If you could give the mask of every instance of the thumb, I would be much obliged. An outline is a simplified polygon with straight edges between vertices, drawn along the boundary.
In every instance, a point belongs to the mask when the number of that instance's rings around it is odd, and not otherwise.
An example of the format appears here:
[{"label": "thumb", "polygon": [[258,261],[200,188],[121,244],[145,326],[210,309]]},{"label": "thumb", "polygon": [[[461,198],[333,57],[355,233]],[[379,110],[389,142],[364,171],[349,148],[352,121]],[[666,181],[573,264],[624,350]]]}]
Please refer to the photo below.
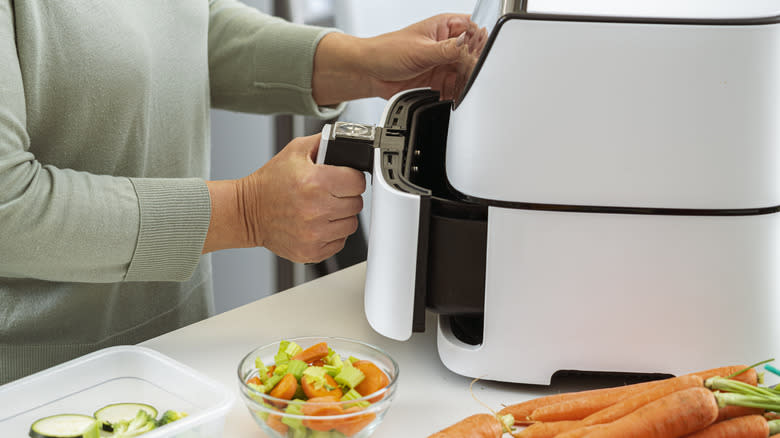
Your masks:
[{"label": "thumb", "polygon": [[302,137],[295,139],[297,143],[297,150],[301,153],[308,157],[312,162],[316,161],[320,143],[321,133],[318,133],[313,135]]}]

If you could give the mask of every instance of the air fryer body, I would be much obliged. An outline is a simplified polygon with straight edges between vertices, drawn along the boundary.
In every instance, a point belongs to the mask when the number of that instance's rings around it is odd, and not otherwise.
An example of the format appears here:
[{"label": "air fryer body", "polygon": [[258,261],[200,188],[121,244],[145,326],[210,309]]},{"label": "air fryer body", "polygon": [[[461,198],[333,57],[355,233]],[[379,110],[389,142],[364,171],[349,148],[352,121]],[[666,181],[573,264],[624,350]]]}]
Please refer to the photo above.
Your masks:
[{"label": "air fryer body", "polygon": [[365,298],[366,314],[375,331],[401,341],[424,329],[424,312],[438,313],[438,349],[444,365],[461,375],[502,381],[547,384],[557,370],[678,374],[715,365],[758,361],[773,353],[760,339],[777,339],[780,333],[780,192],[780,16],[767,1],[735,18],[711,5],[699,16],[673,2],[661,3],[682,9],[678,16],[611,16],[536,10],[521,2],[482,2],[473,17],[494,14],[487,43],[462,94],[453,104],[438,101],[438,94],[425,89],[401,93],[388,103],[371,158],[373,193]]}]

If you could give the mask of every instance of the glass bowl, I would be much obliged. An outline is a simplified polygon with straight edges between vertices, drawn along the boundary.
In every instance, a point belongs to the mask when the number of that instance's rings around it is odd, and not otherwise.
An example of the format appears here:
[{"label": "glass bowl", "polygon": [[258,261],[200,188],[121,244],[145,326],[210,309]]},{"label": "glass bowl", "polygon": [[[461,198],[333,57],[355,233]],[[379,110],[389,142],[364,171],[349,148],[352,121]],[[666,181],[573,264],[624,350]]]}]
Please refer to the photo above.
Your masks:
[{"label": "glass bowl", "polygon": [[[360,341],[334,337],[297,337],[283,340],[296,343],[304,349],[323,341],[345,361],[351,358],[370,361],[386,374],[390,383],[380,390],[356,399],[344,401],[296,402],[274,397],[253,387],[248,381],[259,374],[254,361],[259,358],[266,367],[272,365],[282,340],[251,350],[241,361],[237,370],[241,397],[253,418],[268,436],[275,438],[289,438],[327,436],[331,438],[349,437],[354,438],[363,438],[371,435],[383,419],[396,394],[399,370],[397,362],[380,348]],[[289,407],[291,403],[298,403],[300,408]]]}]

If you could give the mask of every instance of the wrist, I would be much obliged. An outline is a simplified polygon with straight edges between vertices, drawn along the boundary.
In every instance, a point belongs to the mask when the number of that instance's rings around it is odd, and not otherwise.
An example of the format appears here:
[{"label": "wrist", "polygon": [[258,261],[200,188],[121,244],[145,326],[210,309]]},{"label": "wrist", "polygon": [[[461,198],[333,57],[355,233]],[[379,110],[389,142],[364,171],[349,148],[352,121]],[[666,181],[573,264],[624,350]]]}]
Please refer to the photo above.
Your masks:
[{"label": "wrist", "polygon": [[202,253],[207,253],[223,249],[248,247],[253,246],[251,242],[244,217],[244,207],[241,201],[239,180],[221,180],[219,181],[206,181],[211,201],[211,216],[208,230]]},{"label": "wrist", "polygon": [[345,101],[375,96],[375,82],[366,65],[365,59],[370,52],[370,39],[360,38],[337,32],[333,32],[324,36],[319,43],[315,53],[312,81],[312,94],[317,104],[322,106],[337,104]]}]

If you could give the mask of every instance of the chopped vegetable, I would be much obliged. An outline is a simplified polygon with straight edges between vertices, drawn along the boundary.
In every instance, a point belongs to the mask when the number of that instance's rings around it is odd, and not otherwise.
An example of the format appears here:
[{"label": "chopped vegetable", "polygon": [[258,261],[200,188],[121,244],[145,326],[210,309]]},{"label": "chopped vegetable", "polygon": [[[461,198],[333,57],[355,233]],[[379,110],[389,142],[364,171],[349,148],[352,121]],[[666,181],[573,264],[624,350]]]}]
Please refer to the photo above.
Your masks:
[{"label": "chopped vegetable", "polygon": [[170,410],[166,410],[162,416],[157,422],[158,427],[181,419],[187,416],[189,414],[182,412]]},{"label": "chopped vegetable", "polygon": [[33,438],[100,438],[101,434],[101,429],[113,438],[130,438],[138,436],[186,416],[184,412],[168,410],[157,420],[158,409],[146,403],[113,403],[100,408],[91,416],[74,414],[56,415],[37,420],[31,427],[29,435]]},{"label": "chopped vegetable", "polygon": [[[274,397],[290,401],[275,404],[275,408],[263,403],[268,411],[256,418],[262,419],[268,427],[291,438],[339,438],[350,437],[360,432],[376,419],[376,413],[368,409],[373,401],[364,399],[367,394],[360,392],[359,386],[371,375],[371,380],[362,386],[364,391],[388,386],[389,380],[387,374],[372,362],[351,356],[346,361],[323,341],[305,349],[293,342],[281,341],[272,364],[266,364],[259,357],[255,361],[256,369],[246,377],[247,386],[257,392],[248,395],[262,404],[262,398],[258,393],[267,393]],[[276,408],[283,408],[286,415],[273,415]],[[264,380],[262,374],[274,376]],[[336,414],[339,418],[329,418]],[[361,368],[367,370],[365,375]]]},{"label": "chopped vegetable", "polygon": [[100,435],[100,422],[93,417],[85,415],[75,414],[64,414],[46,417],[35,421],[31,426],[29,436],[33,438],[98,438]]},{"label": "chopped vegetable", "polygon": [[350,388],[354,388],[364,380],[365,376],[362,371],[356,368],[350,363],[346,362],[339,373],[334,378],[337,383],[344,385]]}]

